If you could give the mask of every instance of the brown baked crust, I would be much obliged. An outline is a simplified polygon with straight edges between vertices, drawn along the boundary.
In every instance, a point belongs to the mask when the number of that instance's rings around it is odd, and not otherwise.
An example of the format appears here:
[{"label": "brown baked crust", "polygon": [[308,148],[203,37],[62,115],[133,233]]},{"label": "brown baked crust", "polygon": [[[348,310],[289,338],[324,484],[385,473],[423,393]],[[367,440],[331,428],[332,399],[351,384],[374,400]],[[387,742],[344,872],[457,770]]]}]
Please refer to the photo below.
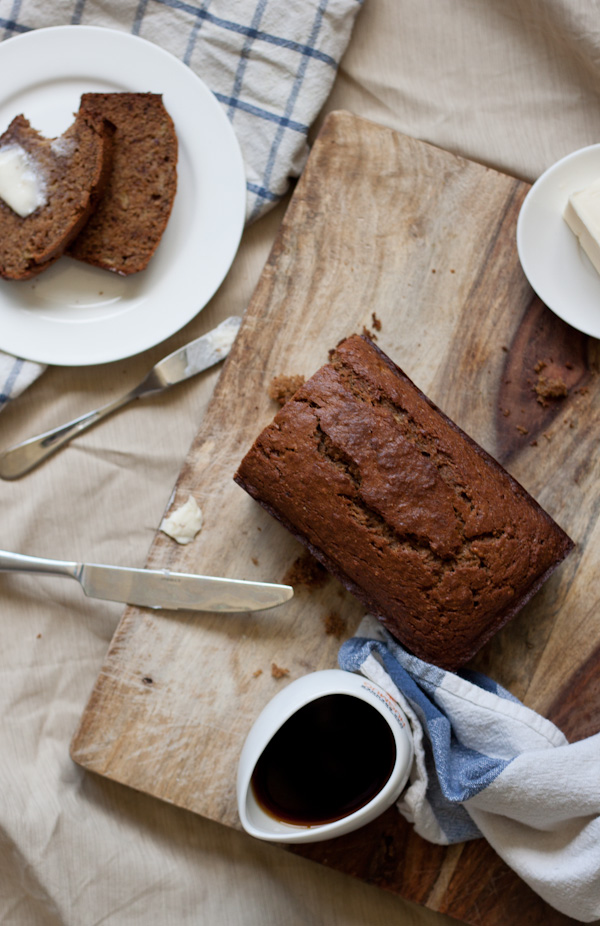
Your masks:
[{"label": "brown baked crust", "polygon": [[445,416],[376,345],[364,336],[353,335],[331,352],[331,361],[306,382],[261,433],[239,466],[234,480],[294,534],[411,652],[428,661],[451,670],[467,662],[529,599],[573,547],[572,541],[535,500],[487,453]]},{"label": "brown baked crust", "polygon": [[47,202],[25,218],[18,215],[0,198],[0,276],[14,280],[29,279],[48,267],[58,258],[83,227],[91,214],[107,180],[112,148],[113,127],[103,119],[87,114],[78,114],[70,128],[57,139],[44,138],[23,115],[18,115],[0,138],[0,147],[19,145],[28,152],[45,181]]},{"label": "brown baked crust", "polygon": [[80,112],[106,118],[116,126],[112,167],[105,191],[92,217],[68,251],[72,257],[125,276],[146,268],[160,241],[170,216],[177,187],[178,142],[173,122],[164,106],[161,95],[149,93],[88,93],[81,97]]}]

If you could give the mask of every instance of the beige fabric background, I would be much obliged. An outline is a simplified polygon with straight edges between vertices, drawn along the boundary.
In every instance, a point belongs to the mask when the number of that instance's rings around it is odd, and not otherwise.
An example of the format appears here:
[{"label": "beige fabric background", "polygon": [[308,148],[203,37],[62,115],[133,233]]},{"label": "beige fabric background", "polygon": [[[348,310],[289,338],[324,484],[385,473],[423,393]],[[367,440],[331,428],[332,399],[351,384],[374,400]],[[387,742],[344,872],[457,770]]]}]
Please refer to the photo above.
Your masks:
[{"label": "beige fabric background", "polygon": [[[3,574],[0,578],[0,705],[0,923],[29,926],[227,923],[231,926],[401,924],[427,926],[453,921],[281,851],[83,772],[69,760],[68,746],[123,608],[85,599],[75,583]],[[596,3],[572,0],[366,0],[326,110],[344,108],[531,181],[563,154],[600,140],[600,33]],[[0,547],[45,556],[142,566],[188,447],[202,419],[218,374],[213,373],[118,414],[22,481],[0,484]],[[280,208],[247,230],[230,275],[210,305],[185,329],[142,357],[89,369],[51,369],[1,415],[0,446],[5,446],[101,404],[136,382],[156,359],[247,305],[284,211]]]}]

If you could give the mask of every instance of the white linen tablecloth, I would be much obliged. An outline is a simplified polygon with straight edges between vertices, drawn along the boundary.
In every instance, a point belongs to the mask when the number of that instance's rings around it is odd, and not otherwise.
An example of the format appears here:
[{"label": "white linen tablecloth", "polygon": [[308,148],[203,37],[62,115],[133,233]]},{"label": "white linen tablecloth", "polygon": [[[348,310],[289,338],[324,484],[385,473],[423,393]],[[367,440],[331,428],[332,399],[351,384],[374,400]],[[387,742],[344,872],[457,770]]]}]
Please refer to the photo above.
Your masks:
[{"label": "white linen tablecloth", "polygon": [[[121,606],[85,599],[77,585],[22,576],[1,576],[0,670],[0,923],[13,926],[215,924],[261,926],[265,923],[387,926],[391,923],[425,926],[456,922],[295,856],[81,771],[68,757],[69,744],[121,614]],[[531,181],[562,155],[600,139],[600,36],[595,5],[582,0],[460,0],[447,4],[429,0],[365,0],[325,111],[343,108]],[[22,481],[0,484],[0,547],[41,555],[142,566],[187,450],[199,426],[219,372],[215,371],[171,393],[118,414]],[[280,206],[248,227],[228,279],[207,308],[169,343],[130,360],[85,369],[51,368],[0,415],[0,446],[6,446],[107,401],[138,381],[153,361],[231,314],[243,314],[268,253],[284,208]],[[0,31],[18,21],[27,0],[0,0]],[[211,2],[140,0],[139,9],[211,7]],[[69,2],[40,3],[49,25],[58,22]],[[91,22],[103,0],[75,4]]]}]

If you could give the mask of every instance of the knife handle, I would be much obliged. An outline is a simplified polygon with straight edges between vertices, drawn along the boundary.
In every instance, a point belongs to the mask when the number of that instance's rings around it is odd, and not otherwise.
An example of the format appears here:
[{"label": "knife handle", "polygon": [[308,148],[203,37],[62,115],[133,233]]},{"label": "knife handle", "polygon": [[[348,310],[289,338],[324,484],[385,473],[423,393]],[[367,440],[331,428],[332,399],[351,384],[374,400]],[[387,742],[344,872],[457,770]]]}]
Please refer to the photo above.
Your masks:
[{"label": "knife handle", "polygon": [[77,579],[80,566],[78,563],[34,557],[0,550],[0,571],[11,571],[52,575],[66,576]]},{"label": "knife handle", "polygon": [[6,450],[0,454],[0,478],[7,480],[16,479],[29,472],[77,435],[90,428],[140,394],[139,387],[110,403],[76,418],[69,422],[31,438]]},{"label": "knife handle", "polygon": [[17,479],[29,472],[76,436],[96,424],[134,399],[157,393],[214,365],[226,357],[242,322],[240,317],[232,316],[201,337],[168,355],[152,367],[140,383],[123,396],[99,408],[82,415],[67,423],[28,439],[0,453],[0,478],[7,480]]}]

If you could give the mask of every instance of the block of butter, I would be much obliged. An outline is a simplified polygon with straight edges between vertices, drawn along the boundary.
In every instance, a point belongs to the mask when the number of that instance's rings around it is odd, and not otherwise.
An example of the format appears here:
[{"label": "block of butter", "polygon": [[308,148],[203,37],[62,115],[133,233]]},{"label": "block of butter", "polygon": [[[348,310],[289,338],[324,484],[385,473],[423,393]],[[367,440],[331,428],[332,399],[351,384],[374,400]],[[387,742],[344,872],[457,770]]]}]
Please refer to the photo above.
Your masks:
[{"label": "block of butter", "polygon": [[584,251],[600,275],[600,178],[590,185],[574,193],[570,196],[564,212],[564,218],[570,228],[577,237]]}]

